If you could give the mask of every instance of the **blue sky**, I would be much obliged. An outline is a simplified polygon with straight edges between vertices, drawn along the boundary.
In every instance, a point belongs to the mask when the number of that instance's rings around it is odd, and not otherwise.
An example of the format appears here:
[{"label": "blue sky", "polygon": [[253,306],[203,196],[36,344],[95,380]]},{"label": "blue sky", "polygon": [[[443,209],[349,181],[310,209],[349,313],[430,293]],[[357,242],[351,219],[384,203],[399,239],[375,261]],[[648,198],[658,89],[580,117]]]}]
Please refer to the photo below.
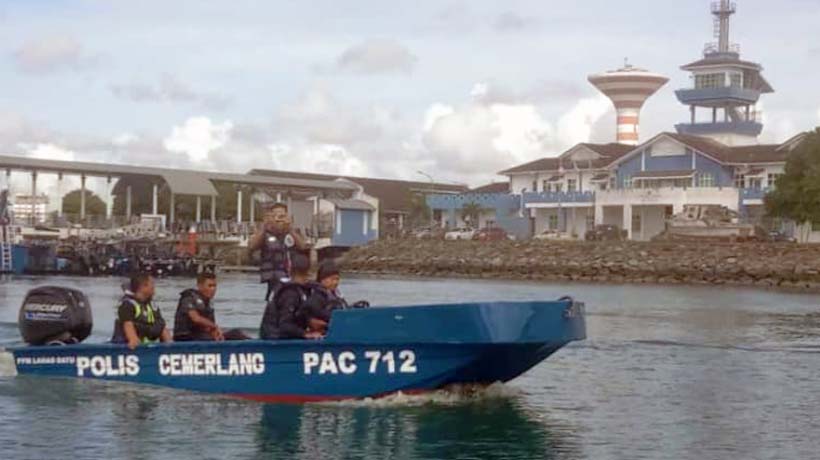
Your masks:
[{"label": "blue sky", "polygon": [[[240,171],[260,167],[420,179],[419,168],[439,179],[477,184],[495,177],[493,173],[519,162],[558,154],[578,141],[611,141],[615,134],[612,108],[586,81],[587,74],[619,67],[627,55],[634,65],[670,76],[671,82],[647,103],[642,114],[643,139],[686,119],[686,109],[675,101],[673,90],[689,83],[679,66],[700,57],[704,42],[712,40],[709,1],[590,0],[582,2],[550,1],[425,1],[403,2],[365,1],[39,1],[0,2],[0,85],[0,142],[5,152],[46,157]],[[732,40],[741,45],[743,58],[760,62],[776,91],[761,102],[767,121],[762,141],[778,141],[820,123],[820,33],[820,0],[739,0],[731,31]]]}]

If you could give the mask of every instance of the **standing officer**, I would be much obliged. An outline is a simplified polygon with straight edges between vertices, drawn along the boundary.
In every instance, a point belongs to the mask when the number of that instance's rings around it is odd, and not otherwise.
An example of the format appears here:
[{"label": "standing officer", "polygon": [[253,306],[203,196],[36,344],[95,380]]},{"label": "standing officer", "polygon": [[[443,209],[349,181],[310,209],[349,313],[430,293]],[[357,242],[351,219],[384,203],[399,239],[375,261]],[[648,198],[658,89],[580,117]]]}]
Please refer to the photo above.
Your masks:
[{"label": "standing officer", "polygon": [[291,221],[286,204],[276,203],[266,210],[262,227],[258,229],[249,242],[249,251],[253,253],[259,249],[261,262],[260,267],[260,283],[267,283],[267,292],[264,300],[269,301],[276,293],[283,283],[289,281],[291,274],[291,260],[294,252],[304,250],[305,246],[301,236],[291,231]]}]

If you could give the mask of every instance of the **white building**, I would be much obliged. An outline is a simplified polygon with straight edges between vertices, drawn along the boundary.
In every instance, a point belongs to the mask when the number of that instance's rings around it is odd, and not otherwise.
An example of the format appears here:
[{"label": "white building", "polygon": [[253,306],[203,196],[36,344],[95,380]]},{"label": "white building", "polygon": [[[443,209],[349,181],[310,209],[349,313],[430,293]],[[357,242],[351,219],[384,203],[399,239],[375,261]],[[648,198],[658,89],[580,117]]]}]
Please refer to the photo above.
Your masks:
[{"label": "white building", "polygon": [[12,206],[13,219],[18,223],[33,224],[38,224],[42,223],[46,220],[47,208],[50,200],[46,194],[32,196],[30,195],[16,194]]}]

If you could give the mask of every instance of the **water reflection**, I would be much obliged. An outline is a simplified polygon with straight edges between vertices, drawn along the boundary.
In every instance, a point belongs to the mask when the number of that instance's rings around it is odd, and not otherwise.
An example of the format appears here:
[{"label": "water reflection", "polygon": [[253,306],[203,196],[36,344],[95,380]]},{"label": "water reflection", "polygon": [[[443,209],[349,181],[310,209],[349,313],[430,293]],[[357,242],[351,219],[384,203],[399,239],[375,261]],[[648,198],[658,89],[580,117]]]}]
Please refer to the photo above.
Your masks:
[{"label": "water reflection", "polygon": [[433,404],[416,407],[370,407],[272,405],[264,406],[257,434],[258,453],[255,458],[342,459],[354,458],[429,459],[471,459],[478,458],[531,459],[573,459],[581,457],[581,450],[572,428],[528,412],[515,399],[499,398],[446,405]]}]

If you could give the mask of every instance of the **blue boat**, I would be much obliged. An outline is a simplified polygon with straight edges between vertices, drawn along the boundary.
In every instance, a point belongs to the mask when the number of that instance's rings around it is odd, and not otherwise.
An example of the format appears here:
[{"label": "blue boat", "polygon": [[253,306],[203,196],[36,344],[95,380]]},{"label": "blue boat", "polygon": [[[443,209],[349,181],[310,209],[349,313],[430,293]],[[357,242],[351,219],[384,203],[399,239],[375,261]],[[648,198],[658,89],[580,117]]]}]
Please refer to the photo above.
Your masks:
[{"label": "blue boat", "polygon": [[185,342],[142,346],[133,351],[120,344],[82,344],[58,346],[27,346],[10,349],[19,374],[59,377],[76,377],[155,385],[179,389],[227,395],[267,402],[303,402],[378,397],[397,392],[416,393],[434,390],[454,384],[486,384],[511,381],[571,342],[586,338],[584,305],[567,298],[548,302],[503,302],[360,309],[334,311],[327,336],[319,341],[306,340],[210,342]]}]

